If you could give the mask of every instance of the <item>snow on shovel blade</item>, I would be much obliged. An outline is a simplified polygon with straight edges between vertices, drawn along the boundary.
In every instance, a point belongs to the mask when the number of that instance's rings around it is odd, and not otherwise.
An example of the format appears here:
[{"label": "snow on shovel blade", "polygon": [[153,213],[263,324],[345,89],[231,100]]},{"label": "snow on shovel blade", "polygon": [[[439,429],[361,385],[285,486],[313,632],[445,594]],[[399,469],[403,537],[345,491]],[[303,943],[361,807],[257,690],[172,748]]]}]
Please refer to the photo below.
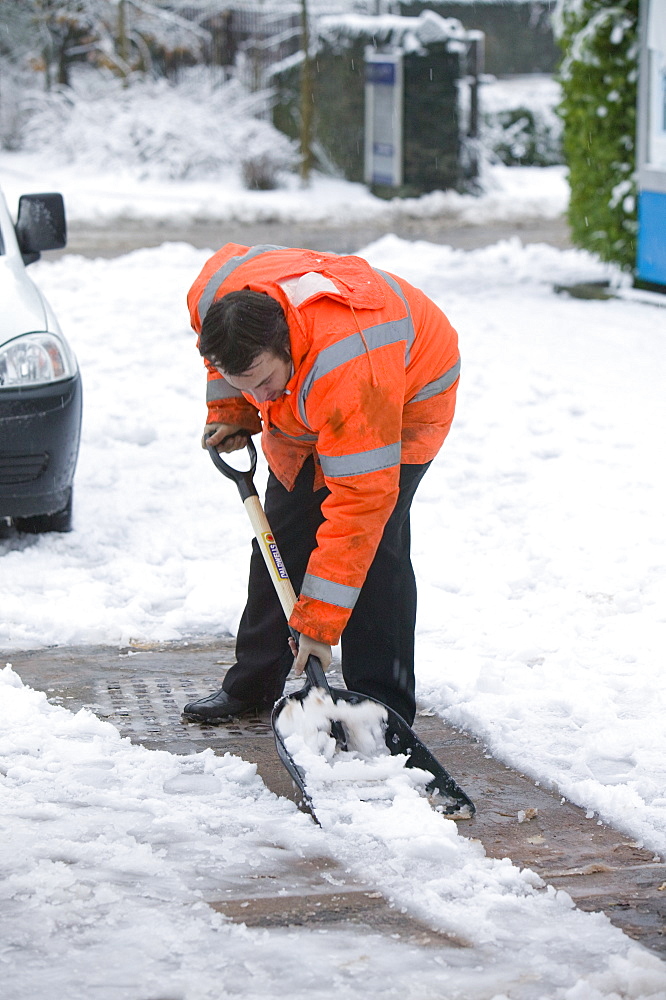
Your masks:
[{"label": "snow on shovel blade", "polygon": [[[460,819],[471,818],[476,810],[472,801],[399,715],[383,703],[364,695],[339,688],[320,688],[308,683],[303,689],[278,701],[273,709],[272,726],[278,755],[292,778],[301,795],[300,805],[316,817],[307,785],[307,776],[303,768],[297,764],[286,745],[289,735],[297,732],[305,738],[311,748],[324,755],[343,750],[358,750],[367,756],[388,751],[391,756],[405,755],[405,767],[419,769],[433,775],[425,788],[425,794],[436,811]],[[332,730],[334,725],[341,726],[344,736],[340,739],[340,729]]]}]

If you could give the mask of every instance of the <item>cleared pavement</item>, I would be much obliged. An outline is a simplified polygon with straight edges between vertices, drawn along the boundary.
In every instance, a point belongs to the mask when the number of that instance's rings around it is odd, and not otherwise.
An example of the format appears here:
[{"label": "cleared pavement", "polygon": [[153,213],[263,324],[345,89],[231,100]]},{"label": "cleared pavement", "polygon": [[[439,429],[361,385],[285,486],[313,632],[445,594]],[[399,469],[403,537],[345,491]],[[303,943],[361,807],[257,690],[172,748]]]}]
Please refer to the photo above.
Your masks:
[{"label": "cleared pavement", "polygon": [[[666,954],[666,864],[619,833],[547,789],[492,758],[480,741],[445,724],[439,717],[421,711],[413,729],[465,789],[478,807],[475,818],[458,823],[461,834],[481,841],[489,857],[509,857],[517,865],[535,870],[547,884],[567,891],[582,910],[603,912],[630,936],[658,953]],[[227,638],[207,638],[183,642],[110,647],[64,647],[2,654],[27,684],[48,694],[50,700],[72,710],[87,707],[116,726],[122,734],[147,747],[184,755],[211,747],[217,755],[230,752],[255,763],[264,782],[275,794],[295,798],[293,786],[276,753],[268,713],[251,715],[222,726],[203,726],[182,721],[180,710],[185,702],[216,689],[233,659],[233,642]],[[315,923],[319,926],[365,926],[424,947],[457,946],[456,942],[395,910],[374,887],[354,880],[327,858],[299,862],[298,866],[267,884],[240,882],[228,886],[208,904],[235,920],[253,926],[289,926]],[[333,673],[333,684],[342,686],[341,678]]]}]

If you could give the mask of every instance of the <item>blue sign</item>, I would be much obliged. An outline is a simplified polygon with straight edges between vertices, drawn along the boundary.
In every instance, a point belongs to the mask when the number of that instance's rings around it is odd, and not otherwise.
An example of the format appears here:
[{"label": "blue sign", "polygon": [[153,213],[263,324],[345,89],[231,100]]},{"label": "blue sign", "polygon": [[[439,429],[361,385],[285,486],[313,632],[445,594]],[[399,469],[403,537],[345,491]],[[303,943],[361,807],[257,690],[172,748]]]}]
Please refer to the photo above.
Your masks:
[{"label": "blue sign", "polygon": [[386,62],[373,61],[365,63],[365,83],[394,86],[396,81],[396,66],[394,61]]},{"label": "blue sign", "polygon": [[641,280],[660,285],[666,285],[666,193],[643,190],[639,194],[639,226],[637,264],[637,274]]},{"label": "blue sign", "polygon": [[403,181],[403,78],[402,51],[378,52],[368,45],[365,51],[365,128],[364,151],[364,177],[367,183],[399,188]]}]

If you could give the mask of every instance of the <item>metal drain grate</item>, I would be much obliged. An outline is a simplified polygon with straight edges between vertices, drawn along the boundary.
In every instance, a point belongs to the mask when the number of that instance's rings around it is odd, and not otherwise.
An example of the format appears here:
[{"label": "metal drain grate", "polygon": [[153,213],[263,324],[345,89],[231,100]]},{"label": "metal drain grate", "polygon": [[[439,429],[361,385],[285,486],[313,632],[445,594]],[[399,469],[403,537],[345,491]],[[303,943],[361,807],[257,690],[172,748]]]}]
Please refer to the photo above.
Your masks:
[{"label": "metal drain grate", "polygon": [[216,743],[234,742],[243,737],[272,737],[269,715],[248,716],[220,726],[184,723],[181,717],[181,709],[184,704],[219,686],[219,678],[197,678],[196,682],[186,680],[137,677],[109,679],[97,682],[95,694],[95,711],[116,726],[123,736],[128,736],[138,742],[170,742],[178,739],[184,743],[200,742],[209,745],[213,736]]},{"label": "metal drain grate", "polygon": [[[272,737],[269,712],[251,715],[217,726],[183,722],[181,715],[183,705],[219,688],[220,676],[173,677],[166,675],[137,675],[124,676],[95,681],[94,712],[115,725],[123,736],[128,736],[134,741],[152,746],[169,744],[175,750],[174,743],[214,746],[224,750],[224,744],[237,744],[240,739]],[[289,677],[286,687],[287,694],[300,689],[304,683],[302,678]],[[329,683],[336,687],[344,686],[339,670],[328,672]]]}]

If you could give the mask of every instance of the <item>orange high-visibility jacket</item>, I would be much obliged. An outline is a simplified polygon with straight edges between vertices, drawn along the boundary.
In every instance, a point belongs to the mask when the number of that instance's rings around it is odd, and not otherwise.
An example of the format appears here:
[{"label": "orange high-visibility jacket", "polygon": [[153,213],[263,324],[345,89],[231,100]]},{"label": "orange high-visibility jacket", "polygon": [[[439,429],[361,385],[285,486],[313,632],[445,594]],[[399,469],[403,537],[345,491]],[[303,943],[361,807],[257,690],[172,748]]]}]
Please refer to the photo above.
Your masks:
[{"label": "orange high-visibility jacket", "polygon": [[325,643],[336,644],[351,613],[398,495],[400,463],[419,464],[432,460],[445,440],[453,417],[460,365],[456,333],[444,314],[424,293],[392,274],[371,268],[362,258],[269,246],[226,245],[209,259],[187,295],[192,325],[198,334],[208,306],[229,292],[246,289],[267,293],[281,303],[288,321],[293,373],[282,398],[260,405],[230,386],[213,366],[208,364],[208,423],[222,422],[262,432],[262,446],[271,469],[287,489],[291,489],[307,455],[313,454],[316,465],[315,489],[325,484],[330,491],[321,508],[325,516],[290,623],[295,629]]}]

